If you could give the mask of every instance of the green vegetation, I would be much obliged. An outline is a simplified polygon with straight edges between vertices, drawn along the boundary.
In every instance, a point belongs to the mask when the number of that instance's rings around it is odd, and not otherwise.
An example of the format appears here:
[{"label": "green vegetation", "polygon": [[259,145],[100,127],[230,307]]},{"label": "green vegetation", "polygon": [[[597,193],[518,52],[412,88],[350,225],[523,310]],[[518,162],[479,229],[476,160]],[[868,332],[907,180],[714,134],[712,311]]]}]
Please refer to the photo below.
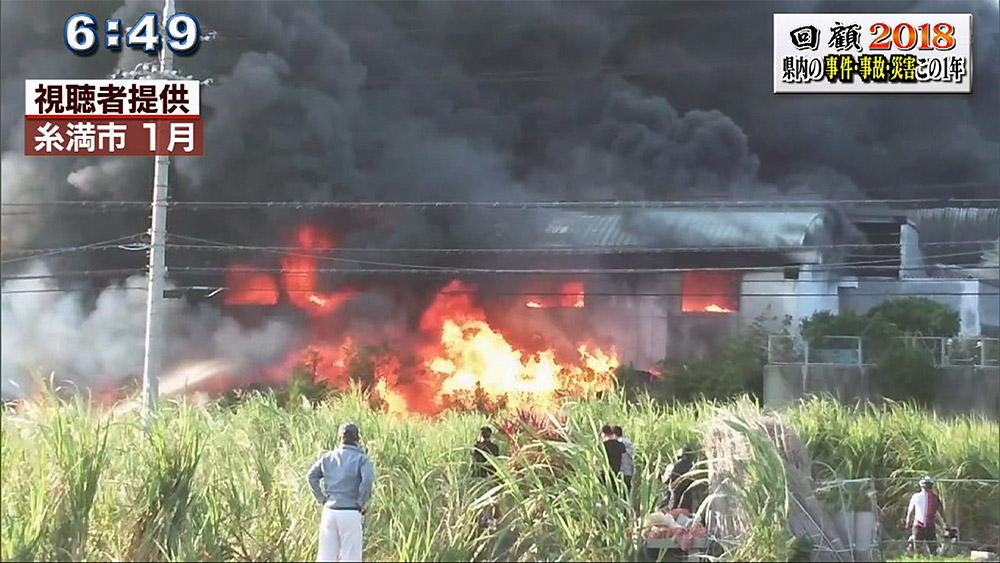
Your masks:
[{"label": "green vegetation", "polygon": [[[538,431],[516,432],[501,420],[489,421],[513,434],[504,444],[497,487],[490,488],[469,476],[469,448],[486,416],[472,413],[450,413],[439,419],[390,419],[371,410],[361,392],[353,391],[312,407],[308,400],[283,406],[272,396],[256,396],[228,406],[167,405],[149,433],[143,431],[134,412],[114,419],[79,402],[59,403],[53,397],[2,413],[2,560],[178,560],[285,561],[315,559],[319,510],[307,490],[305,474],[322,449],[334,446],[339,422],[357,420],[378,473],[373,509],[366,522],[366,559],[407,561],[438,560],[635,560],[627,503],[602,486],[597,476],[601,456],[596,435],[602,422],[620,422],[637,445],[636,500],[645,512],[660,491],[656,479],[678,445],[698,442],[700,426],[716,411],[708,401],[670,407],[646,399],[629,404],[620,392],[597,401],[566,405],[566,421],[530,422],[531,427],[545,426],[543,442],[532,438]],[[830,401],[816,400],[786,412],[816,460],[817,478],[885,477],[878,494],[890,526],[897,527],[917,475],[928,473],[940,478],[1000,479],[1000,430],[995,422],[969,417],[946,420],[908,406],[894,405],[858,412]],[[941,483],[951,520],[961,524],[964,538],[997,544],[996,511],[1000,498],[996,484],[970,489]],[[734,552],[752,560],[771,560],[794,551],[778,528],[769,526]],[[739,493],[766,505],[785,496],[772,464],[753,470],[761,478]],[[482,508],[495,501],[504,513],[496,531],[479,533],[476,522]],[[744,401],[732,412],[757,408]]]},{"label": "green vegetation", "polygon": [[917,297],[885,301],[862,314],[850,311],[835,315],[828,312],[820,312],[802,321],[802,334],[808,341],[828,336],[863,336],[875,346],[885,345],[889,339],[899,336],[950,337],[955,336],[960,328],[960,318],[958,312],[948,306],[926,298]]},{"label": "green vegetation", "polygon": [[674,401],[711,400],[724,400],[747,394],[760,398],[763,393],[763,372],[767,359],[768,331],[765,325],[766,319],[762,317],[716,344],[710,352],[699,358],[666,359],[659,368],[666,377],[645,386],[649,393],[659,398]]},{"label": "green vegetation", "polygon": [[801,321],[801,335],[813,345],[832,342],[830,337],[855,336],[863,338],[867,357],[873,359],[877,366],[875,381],[882,395],[892,400],[915,401],[921,404],[930,404],[937,394],[941,371],[935,366],[934,353],[926,348],[914,345],[917,341],[907,341],[899,337],[953,337],[960,330],[960,320],[958,312],[947,306],[926,298],[906,298],[886,301],[862,314],[849,311],[835,315],[828,312],[821,312]]}]

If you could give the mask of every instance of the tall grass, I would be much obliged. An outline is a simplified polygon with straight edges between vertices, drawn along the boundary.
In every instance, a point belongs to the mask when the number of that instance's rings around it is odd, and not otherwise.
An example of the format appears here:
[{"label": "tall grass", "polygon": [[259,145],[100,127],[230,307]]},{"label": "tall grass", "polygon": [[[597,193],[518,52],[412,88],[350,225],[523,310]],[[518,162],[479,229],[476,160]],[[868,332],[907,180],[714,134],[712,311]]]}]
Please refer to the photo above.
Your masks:
[{"label": "tall grass", "polygon": [[1000,448],[997,423],[978,416],[942,418],[908,404],[891,404],[859,410],[847,409],[831,400],[816,400],[804,404],[789,413],[818,464],[816,473],[819,479],[842,479],[873,478],[878,502],[890,536],[906,536],[908,532],[902,525],[910,495],[917,491],[917,479],[926,473],[942,480],[935,486],[944,501],[948,523],[959,527],[964,540],[974,539],[994,548],[1000,543],[1000,519],[997,508],[1000,504]]},{"label": "tall grass", "polygon": [[[171,560],[286,561],[315,559],[319,510],[308,490],[305,474],[322,451],[335,445],[338,425],[348,419],[358,423],[377,473],[372,510],[366,518],[365,553],[372,560],[530,560],[633,561],[637,545],[630,534],[660,494],[659,476],[679,445],[698,443],[700,426],[722,405],[701,402],[672,408],[648,400],[629,405],[619,393],[596,401],[568,405],[568,442],[527,442],[512,459],[504,443],[496,479],[490,482],[471,476],[469,449],[482,423],[498,423],[476,413],[450,413],[437,420],[389,418],[371,411],[361,394],[353,391],[316,407],[283,408],[270,396],[259,396],[231,408],[165,405],[152,429],[144,430],[134,413],[114,418],[81,402],[58,402],[53,396],[2,416],[2,554],[4,560]],[[858,412],[829,401],[816,400],[786,412],[817,460],[817,478],[886,477],[879,496],[890,517],[902,516],[914,476],[928,472],[940,478],[1000,477],[1000,430],[995,422],[972,417],[944,419],[899,404]],[[627,501],[598,478],[604,462],[596,431],[604,422],[620,423],[637,446],[633,497]],[[942,485],[944,500],[963,523],[963,536],[995,541],[997,485],[978,489],[974,494]],[[741,491],[747,502],[781,511],[783,490],[765,447]],[[755,535],[729,555],[770,553],[773,560],[789,552],[777,513],[773,521],[762,519]],[[479,530],[476,520],[483,508],[499,505],[501,517],[495,529]]]},{"label": "tall grass", "polygon": [[[79,397],[61,407],[53,391],[49,391],[42,403],[35,405],[34,417],[44,419],[47,423],[27,425],[25,419],[3,416],[3,525],[5,532],[2,552],[4,560],[39,559],[61,561],[77,561],[86,554],[91,527],[91,518],[101,476],[108,464],[108,426],[84,400]],[[19,436],[23,441],[10,441],[12,435]],[[10,526],[10,542],[6,536]]]}]

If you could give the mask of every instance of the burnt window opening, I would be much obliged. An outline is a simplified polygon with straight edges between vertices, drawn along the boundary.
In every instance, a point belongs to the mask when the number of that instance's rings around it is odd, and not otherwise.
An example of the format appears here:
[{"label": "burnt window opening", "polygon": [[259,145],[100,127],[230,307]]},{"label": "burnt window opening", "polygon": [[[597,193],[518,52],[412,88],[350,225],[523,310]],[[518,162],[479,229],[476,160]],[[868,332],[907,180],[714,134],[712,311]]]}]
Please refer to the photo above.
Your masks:
[{"label": "burnt window opening", "polygon": [[799,280],[800,271],[799,267],[790,266],[784,268],[784,280]]},{"label": "burnt window opening", "polygon": [[547,291],[526,295],[524,306],[530,308],[536,309],[559,308],[572,308],[581,309],[586,307],[586,295],[584,281],[569,281],[561,284]]},{"label": "burnt window opening", "polygon": [[685,273],[683,281],[682,312],[687,313],[706,313],[715,314],[734,313],[739,310],[740,286],[742,275],[737,272],[715,271],[693,271]]}]

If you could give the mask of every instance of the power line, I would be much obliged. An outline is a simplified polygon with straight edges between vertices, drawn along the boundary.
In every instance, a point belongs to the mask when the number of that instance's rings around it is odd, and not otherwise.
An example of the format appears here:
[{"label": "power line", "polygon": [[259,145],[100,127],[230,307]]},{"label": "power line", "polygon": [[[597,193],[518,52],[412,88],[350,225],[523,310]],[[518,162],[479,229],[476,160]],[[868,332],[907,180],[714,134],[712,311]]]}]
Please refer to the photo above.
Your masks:
[{"label": "power line", "polygon": [[[783,272],[785,266],[683,267],[661,268],[577,268],[555,269],[508,269],[407,265],[396,265],[388,263],[367,262],[371,264],[385,264],[384,268],[317,268],[308,270],[310,274],[385,275],[438,274],[448,276],[457,276],[475,274],[504,275],[609,275],[643,275],[696,272]],[[112,270],[85,270],[43,274],[33,274],[2,276],[2,281],[57,279],[75,277],[98,277],[144,273],[145,269],[133,268]],[[222,267],[179,266],[167,268],[171,276],[191,274],[219,274],[231,272],[232,268]],[[822,271],[838,268],[849,268],[853,270],[880,270],[893,265],[897,258],[890,262],[885,262],[830,265],[815,265],[811,271]],[[253,268],[251,273],[284,273],[294,276],[306,273],[279,268]],[[899,267],[899,271],[921,271],[925,268],[911,268]],[[773,283],[773,280],[745,280],[752,283]],[[797,280],[821,282],[826,280]],[[940,278],[950,280],[961,278]]]},{"label": "power line", "polygon": [[[98,249],[117,248],[123,243],[136,240],[146,233],[137,233],[103,241],[73,247],[69,247],[46,249],[40,249],[36,252],[26,256],[11,258],[0,259],[0,263],[5,264],[38,258],[73,252],[78,252]],[[11,251],[15,254],[24,253],[33,251]]]},{"label": "power line", "polygon": [[[294,256],[326,261],[385,266],[384,268],[311,268],[308,273],[371,274],[396,274],[439,273],[451,275],[472,274],[564,275],[608,275],[682,273],[691,272],[783,272],[786,267],[795,267],[800,265],[708,267],[624,268],[530,269],[499,269],[395,263],[315,256],[308,254]],[[134,268],[114,270],[85,270],[40,274],[13,275],[0,277],[3,281],[20,280],[55,279],[64,277],[97,276],[144,272]],[[888,266],[895,266],[899,261],[898,257],[862,261],[822,264],[810,264],[810,271],[825,271],[844,268],[855,270],[881,270]],[[169,274],[188,273],[225,273],[233,271],[231,267],[203,266],[175,266],[168,268]],[[294,269],[273,268],[252,268],[252,273],[289,273],[293,275],[302,275]],[[934,259],[978,255],[980,252],[962,252],[928,256]],[[900,266],[898,271],[923,271],[925,267],[908,267]]]},{"label": "power line", "polygon": [[[808,244],[780,246],[709,246],[687,247],[643,247],[637,246],[617,247],[603,246],[496,248],[476,247],[458,248],[404,247],[356,247],[304,248],[300,246],[264,246],[239,244],[171,233],[167,238],[196,241],[204,244],[191,244],[167,243],[166,248],[179,249],[217,251],[231,250],[236,251],[287,252],[307,250],[314,253],[401,253],[516,254],[520,253],[537,254],[589,254],[598,253],[614,255],[619,254],[650,253],[700,252],[749,251],[797,251],[823,249],[899,247],[900,243]],[[148,249],[148,244],[128,241],[128,239],[138,239],[147,233],[139,233],[127,237],[77,246],[11,250],[4,251],[4,255],[17,257],[4,259],[0,263],[14,262],[61,253],[110,250],[143,251]],[[960,239],[960,240],[918,243],[922,247],[995,244],[997,239]]]},{"label": "power line", "polygon": [[[924,198],[920,199],[837,199],[815,200],[775,200],[742,202],[749,205],[742,205],[722,199],[700,200],[696,201],[626,202],[583,201],[575,202],[541,202],[546,208],[561,207],[563,203],[584,207],[607,207],[607,203],[619,203],[618,207],[635,207],[645,203],[658,204],[645,207],[677,207],[718,206],[779,208],[785,206],[810,206],[846,204],[901,204],[914,205],[923,204],[964,206],[969,203],[1000,203],[1000,198]],[[281,207],[308,208],[317,206],[332,207],[422,207],[449,207],[466,206],[500,208],[520,208],[525,205],[532,206],[533,202],[319,202],[312,201],[298,202],[289,201],[227,202],[198,202],[168,201],[168,207],[195,211],[203,209],[259,207]],[[0,208],[15,208],[21,211],[0,211],[0,215],[9,216],[37,215],[44,212],[33,209],[63,208],[59,213],[75,213],[79,214],[133,211],[139,209],[148,210],[149,202],[120,200],[102,201],[58,200],[56,201],[3,203]],[[916,184],[904,187],[906,191],[929,190],[939,191],[948,188],[998,188],[996,184],[981,182],[955,182],[939,184]]]},{"label": "power line", "polygon": [[[731,272],[735,271],[770,272],[780,271],[781,267],[689,268],[632,268],[610,269],[499,269],[456,267],[441,267],[421,269],[413,268],[325,268],[313,270],[318,273],[331,274],[372,275],[399,275],[432,274],[451,276],[478,274],[501,275],[564,275],[575,276],[598,275],[645,275],[692,272]],[[186,273],[224,273],[227,268],[197,267],[170,268],[171,275]],[[254,272],[282,272],[281,269],[272,268],[270,269],[255,269]],[[872,269],[884,269],[884,266],[868,265]]]},{"label": "power line", "polygon": [[[392,267],[410,267],[425,270],[435,270],[446,269],[446,267],[437,266],[391,263],[335,257],[321,256],[309,252],[265,251],[271,253],[277,253],[285,257],[297,257],[323,261],[387,266]],[[898,256],[866,260],[857,260],[850,262],[833,263],[814,266],[814,269],[830,269],[842,266],[854,268],[875,264],[883,264],[892,265],[901,261]],[[923,259],[934,259],[981,255],[981,251],[969,251],[965,252],[927,255]],[[206,242],[216,242],[205,239],[177,234],[177,238]],[[723,247],[712,249],[698,249],[705,252],[729,250]],[[748,247],[754,250],[763,251],[775,251],[775,249],[756,247]],[[693,268],[689,270],[676,270],[679,271],[709,270],[713,268]],[[764,266],[759,268],[767,270],[772,270],[777,266]],[[801,251],[807,249],[799,247],[791,247],[791,249]],[[733,271],[733,268],[718,268],[716,269]],[[919,271],[924,268],[908,268]],[[256,271],[266,271],[257,268]]]},{"label": "power line", "polygon": [[[385,266],[384,268],[313,268],[310,273],[373,274],[387,274],[440,273],[450,275],[475,274],[571,275],[598,275],[651,274],[697,272],[783,272],[786,267],[796,267],[802,264],[758,266],[704,267],[634,268],[538,269],[494,269],[397,263],[318,256],[308,253],[281,253],[286,257],[297,257],[320,261]],[[821,264],[809,264],[810,271],[825,271],[839,269],[864,270],[881,270],[888,266],[893,267],[900,263],[900,257],[887,257],[868,260]],[[2,276],[3,281],[53,279],[68,277],[122,275],[131,272],[138,273],[146,270],[130,269],[115,270],[87,270],[52,273]],[[168,268],[169,274],[186,273],[223,273],[231,271],[231,267],[176,266]],[[981,255],[980,251],[969,251],[939,254],[931,254],[923,257],[928,260]],[[252,268],[253,273],[289,273],[288,268]],[[900,272],[912,271],[920,273],[924,270],[924,266],[912,267],[898,266]]]},{"label": "power line", "polygon": [[[318,253],[426,253],[459,254],[590,254],[598,253],[607,254],[663,253],[734,252],[788,252],[823,249],[869,248],[890,248],[900,247],[899,243],[812,244],[777,246],[711,246],[689,247],[605,247],[599,246],[566,248],[552,247],[504,248],[399,248],[336,247],[325,249],[307,249],[296,246],[258,246],[213,242],[204,244],[183,244],[169,243],[167,248],[215,251],[256,251],[267,252],[306,251]],[[921,247],[981,244],[985,245],[995,243],[997,239],[980,239],[976,240],[960,240],[948,242],[936,242],[920,243]],[[191,240],[209,240],[175,234],[170,236]],[[108,246],[107,250],[119,246]]]},{"label": "power line", "polygon": [[[605,256],[636,254],[704,253],[719,252],[790,252],[826,249],[871,248],[893,248],[901,246],[897,243],[886,243],[774,246],[650,247],[576,247],[572,248],[552,247],[522,248],[386,248],[340,247],[324,249],[306,249],[296,246],[260,246],[235,244],[182,235],[172,234],[167,237],[204,242],[201,244],[166,243],[167,249],[218,252],[257,252],[295,257],[308,257],[323,261],[325,253],[419,254],[491,254],[590,255],[599,254]],[[103,242],[77,246],[36,249],[22,249],[3,252],[14,257],[0,260],[0,265],[67,253],[118,250],[133,252],[148,250],[148,244],[128,241],[140,239],[145,233],[138,234]],[[941,246],[982,245],[994,244],[997,239],[978,239],[920,243],[920,248]]]},{"label": "power line", "polygon": [[[660,252],[735,252],[740,250],[765,252],[796,251],[802,251],[814,248],[822,248],[865,247],[871,245],[853,244],[845,245],[818,245],[814,247],[800,246],[774,247],[749,246],[741,247],[707,247],[669,248],[653,249]],[[325,256],[318,256],[309,249],[304,249],[300,247],[277,247],[273,249],[265,247],[259,248],[247,247],[270,253],[279,253],[283,256],[294,257],[336,262],[337,261],[364,263],[354,259]],[[173,235],[177,238],[217,245],[211,248],[233,248],[227,243],[203,238],[184,235]],[[477,251],[499,253],[532,253],[540,251],[532,249],[477,249]],[[980,254],[979,250],[967,252],[925,256],[924,259],[937,258],[944,258]],[[899,257],[877,259],[877,263],[892,263],[900,260]],[[630,254],[638,251],[633,249],[626,251],[616,250],[615,254]],[[843,262],[840,264],[855,265],[866,263],[862,261]],[[204,245],[175,245],[181,247],[204,248]],[[900,245],[890,243],[879,243],[883,246],[895,247]],[[462,249],[449,249],[450,253],[461,253]],[[393,253],[392,249],[379,249],[380,252]],[[580,249],[564,249],[572,253]],[[983,244],[993,243],[993,240],[985,240]],[[420,249],[432,252],[440,249]],[[330,249],[329,252],[336,252],[336,249]],[[362,252],[368,249],[356,249]],[[561,249],[550,249],[557,252]]]},{"label": "power line", "polygon": [[108,277],[115,276],[144,274],[148,271],[146,267],[140,268],[130,268],[108,269],[67,271],[43,274],[30,274],[2,276],[0,280],[4,281],[41,280],[87,277]]},{"label": "power line", "polygon": [[[301,209],[324,208],[478,208],[501,209],[586,209],[590,208],[613,209],[709,208],[716,210],[731,208],[753,208],[776,209],[792,207],[812,207],[832,205],[941,205],[1000,204],[1000,198],[904,198],[900,199],[824,199],[788,200],[653,200],[635,201],[613,200],[589,201],[350,201],[173,201],[168,204],[170,208],[236,209],[249,208],[286,208]],[[64,201],[6,203],[1,207],[18,208],[73,207],[131,207],[148,208],[150,203],[141,201]]]},{"label": "power line", "polygon": [[[522,297],[549,296],[555,297],[578,295],[573,292],[553,292],[521,290],[517,291],[508,290],[496,291],[485,289],[463,290],[438,291],[437,293],[449,295],[478,295]],[[584,291],[584,298],[600,297],[719,297],[722,293],[685,293],[681,291],[643,292],[608,291],[588,292]],[[999,291],[945,291],[923,292],[898,292],[850,293],[849,297],[868,297],[895,296],[908,297],[931,296],[987,296],[1000,295]],[[49,288],[2,290],[2,294],[66,293],[83,292],[94,292],[126,290],[149,291],[146,286],[112,286],[105,288]],[[772,292],[768,293],[755,293],[740,295],[740,299],[762,297],[836,297],[837,293],[801,292]],[[226,286],[171,286],[170,289],[181,291],[193,290],[206,291],[228,291],[234,289]],[[287,290],[282,293],[312,293],[300,290]]]}]

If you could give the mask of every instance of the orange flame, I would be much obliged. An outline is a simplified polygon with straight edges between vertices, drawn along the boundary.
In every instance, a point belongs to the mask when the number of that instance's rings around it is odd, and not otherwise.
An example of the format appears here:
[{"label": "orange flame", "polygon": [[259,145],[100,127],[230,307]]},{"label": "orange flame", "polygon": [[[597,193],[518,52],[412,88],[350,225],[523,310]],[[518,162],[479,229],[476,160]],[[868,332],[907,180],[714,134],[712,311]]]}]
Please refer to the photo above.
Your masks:
[{"label": "orange flame", "polygon": [[576,281],[572,281],[563,284],[557,296],[530,296],[524,305],[529,308],[585,308],[585,292],[583,282]]},{"label": "orange flame", "polygon": [[354,297],[354,291],[327,294],[317,291],[317,262],[316,251],[331,248],[332,243],[329,237],[316,227],[306,225],[298,228],[295,235],[300,251],[289,253],[281,259],[283,281],[290,301],[295,305],[314,314],[328,314],[336,310],[346,301]]},{"label": "orange flame", "polygon": [[407,402],[405,397],[401,394],[388,386],[387,380],[379,378],[374,387],[374,391],[379,398],[384,402],[386,412],[390,415],[396,417],[404,417],[408,412]]},{"label": "orange flame", "polygon": [[275,305],[278,301],[278,289],[274,279],[266,273],[255,273],[252,267],[243,265],[235,265],[228,268],[226,274],[226,284],[227,290],[224,303],[228,305]]},{"label": "orange flame", "polygon": [[[317,227],[306,225],[295,230],[296,249],[287,253],[280,259],[281,269],[280,279],[288,299],[293,305],[317,315],[327,315],[339,309],[342,304],[355,296],[356,292],[348,291],[325,293],[317,290],[317,251],[333,248],[331,239]],[[279,301],[278,278],[265,273],[255,273],[252,267],[238,264],[227,267],[226,277],[228,290],[225,305],[275,305]]]},{"label": "orange flame", "polygon": [[[422,315],[420,331],[426,343],[410,350],[411,359],[396,346],[392,352],[382,352],[374,357],[369,388],[384,410],[394,415],[415,412],[433,415],[450,408],[496,410],[500,407],[555,409],[565,398],[585,398],[613,388],[619,361],[614,350],[605,351],[591,343],[579,343],[573,361],[560,361],[553,349],[531,353],[518,349],[499,331],[488,323],[483,310],[475,306],[471,293],[474,288],[456,280],[443,289]],[[348,337],[339,345],[312,346],[298,359],[319,378],[337,387],[347,387],[352,374],[352,361],[358,351]]]},{"label": "orange flame", "polygon": [[731,313],[737,311],[739,307],[741,276],[740,272],[716,271],[690,271],[685,273],[683,281],[682,311],[686,313]]},{"label": "orange flame", "polygon": [[[482,310],[474,306],[468,296],[470,289],[457,279],[447,286],[423,315],[422,327],[433,329],[439,340],[424,351],[425,365],[429,371],[439,377],[440,385],[436,398],[438,404],[471,409],[484,399],[491,404],[503,403],[511,408],[556,406],[565,396],[585,397],[613,387],[615,371],[619,364],[614,351],[607,353],[587,343],[578,346],[578,363],[559,363],[552,349],[532,354],[514,348],[502,334],[489,325]],[[464,289],[461,300],[450,292]]]},{"label": "orange flame", "polygon": [[732,313],[733,311],[715,304],[710,304],[704,308],[704,312],[719,313]]},{"label": "orange flame", "polygon": [[561,307],[576,308],[585,308],[585,294],[583,282],[567,282],[562,289],[562,295],[560,303]]}]

